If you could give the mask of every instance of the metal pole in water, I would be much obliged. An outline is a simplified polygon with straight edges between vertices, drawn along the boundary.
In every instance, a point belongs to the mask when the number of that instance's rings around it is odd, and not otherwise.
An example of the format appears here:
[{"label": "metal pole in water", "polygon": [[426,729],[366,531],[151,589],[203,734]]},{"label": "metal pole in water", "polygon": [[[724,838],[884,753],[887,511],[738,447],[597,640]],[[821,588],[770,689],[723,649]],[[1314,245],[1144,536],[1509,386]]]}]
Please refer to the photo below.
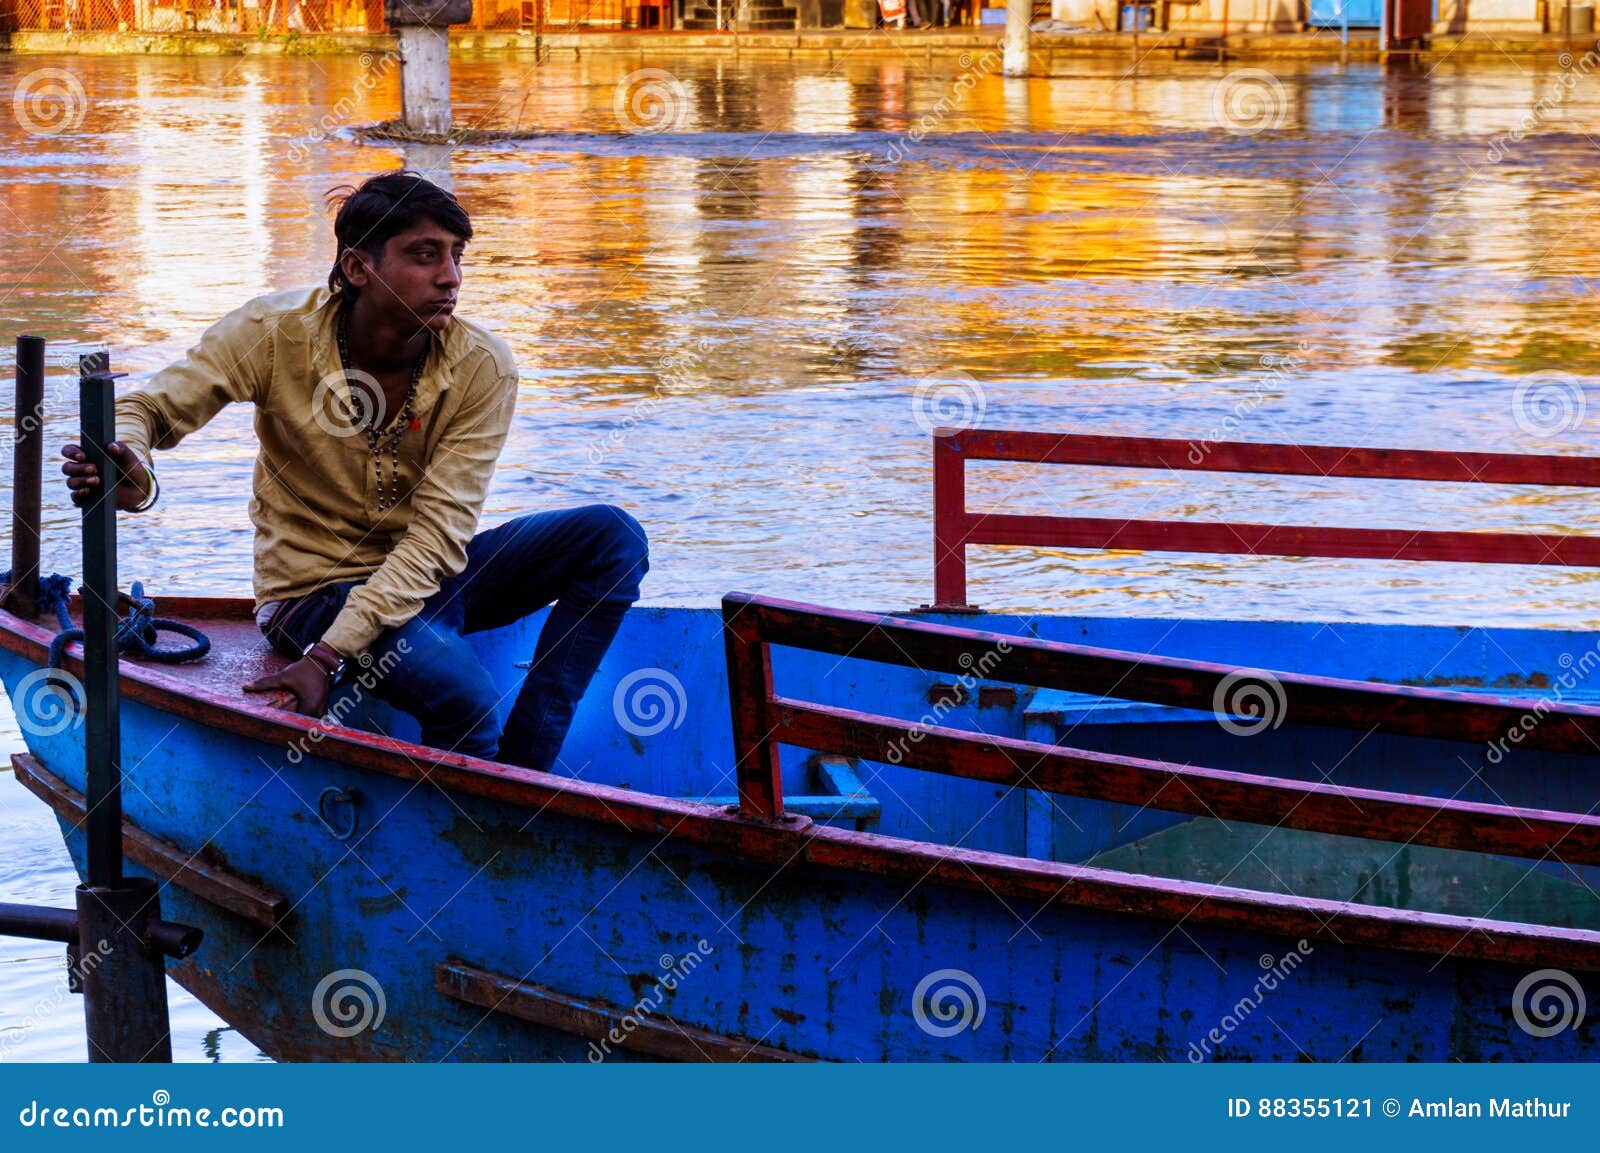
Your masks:
[{"label": "metal pole in water", "polygon": [[[83,993],[90,1062],[171,1062],[171,1047],[164,957],[186,958],[198,948],[204,936],[199,929],[160,920],[159,888],[150,878],[123,878],[118,679],[115,489],[119,475],[105,448],[114,438],[114,379],[106,352],[80,357],[81,446],[103,480],[100,493],[83,514],[84,588],[82,603],[87,815],[87,882],[76,889],[76,910],[0,903],[0,935],[67,943],[69,990]],[[18,429],[33,447],[17,456],[31,458],[27,468],[18,463],[16,500],[21,520],[38,527],[44,341],[25,336],[18,341]],[[32,552],[13,553],[20,573],[38,573],[38,533],[34,530]]]},{"label": "metal pole in water", "polygon": [[78,939],[76,977],[84,994],[88,1053],[90,1062],[171,1062],[171,1041],[163,955],[151,932],[159,922],[159,891],[153,880],[123,877],[117,613],[116,493],[119,471],[105,448],[115,438],[114,379],[106,351],[80,357],[81,444],[101,479],[100,491],[83,513],[84,592],[82,597],[83,657],[86,709],[87,883],[77,888]]},{"label": "metal pole in water", "polygon": [[11,582],[6,595],[7,607],[20,616],[32,619],[38,615],[42,473],[42,432],[45,341],[41,336],[23,335],[16,339]]},{"label": "metal pole in water", "polygon": [[104,447],[115,438],[114,377],[109,370],[109,353],[99,352],[80,357],[81,446],[101,478],[97,498],[84,509],[82,527],[84,574],[82,608],[84,685],[87,710],[85,731],[88,885],[115,889],[122,884],[118,654],[114,643],[117,624],[116,489],[120,473]]}]

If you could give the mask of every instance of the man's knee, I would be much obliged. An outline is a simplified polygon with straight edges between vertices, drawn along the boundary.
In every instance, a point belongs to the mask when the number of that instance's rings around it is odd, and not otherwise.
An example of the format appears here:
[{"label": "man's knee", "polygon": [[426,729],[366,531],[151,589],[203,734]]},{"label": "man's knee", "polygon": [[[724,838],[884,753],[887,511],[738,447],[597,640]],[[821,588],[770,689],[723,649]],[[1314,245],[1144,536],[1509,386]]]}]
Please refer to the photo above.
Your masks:
[{"label": "man's knee", "polygon": [[586,510],[596,523],[596,559],[600,567],[606,568],[619,580],[637,583],[649,569],[647,534],[638,520],[625,510],[613,505],[595,505]]}]

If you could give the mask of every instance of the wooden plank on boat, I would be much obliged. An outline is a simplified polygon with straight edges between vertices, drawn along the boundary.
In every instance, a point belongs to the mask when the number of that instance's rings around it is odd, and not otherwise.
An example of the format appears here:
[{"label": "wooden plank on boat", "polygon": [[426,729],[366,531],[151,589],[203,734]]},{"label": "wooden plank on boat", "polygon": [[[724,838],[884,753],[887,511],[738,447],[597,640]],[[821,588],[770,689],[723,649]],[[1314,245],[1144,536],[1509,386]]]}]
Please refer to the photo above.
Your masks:
[{"label": "wooden plank on boat", "polygon": [[[435,968],[435,988],[453,999],[559,1031],[659,1059],[687,1062],[810,1062],[813,1058],[683,1024],[658,1013],[641,1013],[598,1000],[576,998],[534,983],[522,981],[475,966],[451,957]],[[624,1017],[636,1023],[630,1028],[624,1024]]]},{"label": "wooden plank on boat", "polygon": [[[847,610],[822,609],[802,603],[731,592],[723,600],[725,622],[749,635],[751,653],[772,644],[958,675],[980,670],[987,679],[1180,707],[1214,710],[1219,690],[1246,675],[1269,680],[1283,691],[1279,720],[1448,740],[1490,743],[1520,729],[1519,747],[1592,756],[1600,753],[1600,708],[1280,672],[1050,641]],[[729,682],[737,717],[761,682]]]},{"label": "wooden plank on boat", "polygon": [[[292,908],[287,897],[240,873],[146,833],[127,818],[123,818],[123,844],[126,857],[158,876],[217,906],[268,929],[281,925]],[[85,800],[82,794],[44,768],[32,754],[13,754],[12,762],[17,780],[52,808],[60,818],[81,826],[85,817]]]},{"label": "wooden plank on boat", "polygon": [[875,834],[819,827],[807,831],[807,863],[903,880],[918,886],[932,884],[966,889],[993,897],[1101,909],[1114,913],[1151,917],[1165,922],[1328,942],[1343,948],[1362,946],[1422,953],[1439,959],[1478,960],[1535,968],[1553,967],[1600,974],[1600,932],[1390,908],[1357,903],[1247,890],[1206,883],[1153,877],[1081,865],[1023,860],[1012,856],[920,842],[900,842]]},{"label": "wooden plank on boat", "polygon": [[774,703],[775,735],[784,743],[1000,784],[1176,812],[1379,840],[1412,842],[1471,852],[1490,852],[1583,864],[1600,864],[1600,816],[1531,809],[1278,778],[1063,747],[898,720],[853,710],[779,698]]}]

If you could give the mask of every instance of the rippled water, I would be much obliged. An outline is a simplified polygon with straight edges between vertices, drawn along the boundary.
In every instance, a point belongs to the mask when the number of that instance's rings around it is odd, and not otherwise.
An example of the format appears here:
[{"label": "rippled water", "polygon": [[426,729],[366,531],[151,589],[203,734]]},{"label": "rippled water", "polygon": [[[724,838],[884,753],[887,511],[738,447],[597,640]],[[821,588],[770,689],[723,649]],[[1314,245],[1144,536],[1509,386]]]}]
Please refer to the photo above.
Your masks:
[{"label": "rippled water", "polygon": [[[102,344],[136,381],[181,353],[212,318],[253,295],[323,278],[333,242],[319,196],[332,185],[407,163],[452,186],[475,218],[461,310],[509,339],[523,368],[521,409],[485,514],[490,523],[537,508],[607,499],[631,507],[652,533],[651,603],[707,603],[733,587],[854,606],[905,608],[931,596],[928,427],[948,423],[1171,436],[1534,452],[1595,452],[1593,304],[1600,98],[1593,78],[1566,87],[1553,62],[1418,68],[1275,62],[1276,79],[1206,63],[1163,64],[1161,74],[1122,78],[1123,62],[1075,61],[1072,76],[955,87],[957,63],[650,60],[670,131],[622,134],[639,62],[457,62],[458,120],[536,134],[529,142],[454,150],[362,146],[345,129],[396,113],[396,76],[358,58],[70,59],[0,56],[0,109],[46,68],[70,68],[87,96],[81,124],[42,136],[0,121],[4,331],[48,334],[57,365]],[[1595,626],[1592,572],[974,550],[972,596],[992,608]],[[1578,492],[1349,482],[1284,483],[1093,470],[974,468],[973,506],[1388,526],[1600,530],[1600,510]],[[165,460],[159,509],[122,523],[122,574],[163,593],[245,593],[249,586],[249,413],[230,411]],[[71,884],[51,826],[0,777],[0,892],[59,897]],[[75,571],[76,518],[55,486],[48,491],[46,566]],[[72,380],[52,380],[52,442],[70,434]],[[1240,123],[1228,95],[1247,82],[1267,101],[1263,120]],[[0,942],[0,961],[46,981],[39,951]],[[57,1057],[82,1044],[48,1028],[31,1052]]]}]

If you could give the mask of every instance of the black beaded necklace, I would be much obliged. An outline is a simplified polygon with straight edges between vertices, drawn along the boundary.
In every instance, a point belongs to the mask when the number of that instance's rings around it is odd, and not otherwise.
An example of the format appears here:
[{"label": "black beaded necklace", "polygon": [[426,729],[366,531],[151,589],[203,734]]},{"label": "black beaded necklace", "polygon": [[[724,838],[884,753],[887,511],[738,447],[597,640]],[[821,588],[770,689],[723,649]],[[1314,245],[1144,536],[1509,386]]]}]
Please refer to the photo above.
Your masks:
[{"label": "black beaded necklace", "polygon": [[[367,421],[364,430],[375,471],[377,506],[380,511],[386,511],[399,503],[399,447],[406,431],[419,425],[414,416],[415,400],[429,350],[426,344],[414,363],[405,398],[398,413],[385,429],[380,429],[377,424],[382,396],[381,390],[373,397],[372,412]],[[351,395],[352,411],[361,412],[363,407],[357,394],[357,384],[351,380],[352,366],[348,348],[347,331],[348,311],[340,310],[337,328],[337,342],[341,363]],[[386,451],[391,461],[389,486],[386,493],[381,459]]]}]

